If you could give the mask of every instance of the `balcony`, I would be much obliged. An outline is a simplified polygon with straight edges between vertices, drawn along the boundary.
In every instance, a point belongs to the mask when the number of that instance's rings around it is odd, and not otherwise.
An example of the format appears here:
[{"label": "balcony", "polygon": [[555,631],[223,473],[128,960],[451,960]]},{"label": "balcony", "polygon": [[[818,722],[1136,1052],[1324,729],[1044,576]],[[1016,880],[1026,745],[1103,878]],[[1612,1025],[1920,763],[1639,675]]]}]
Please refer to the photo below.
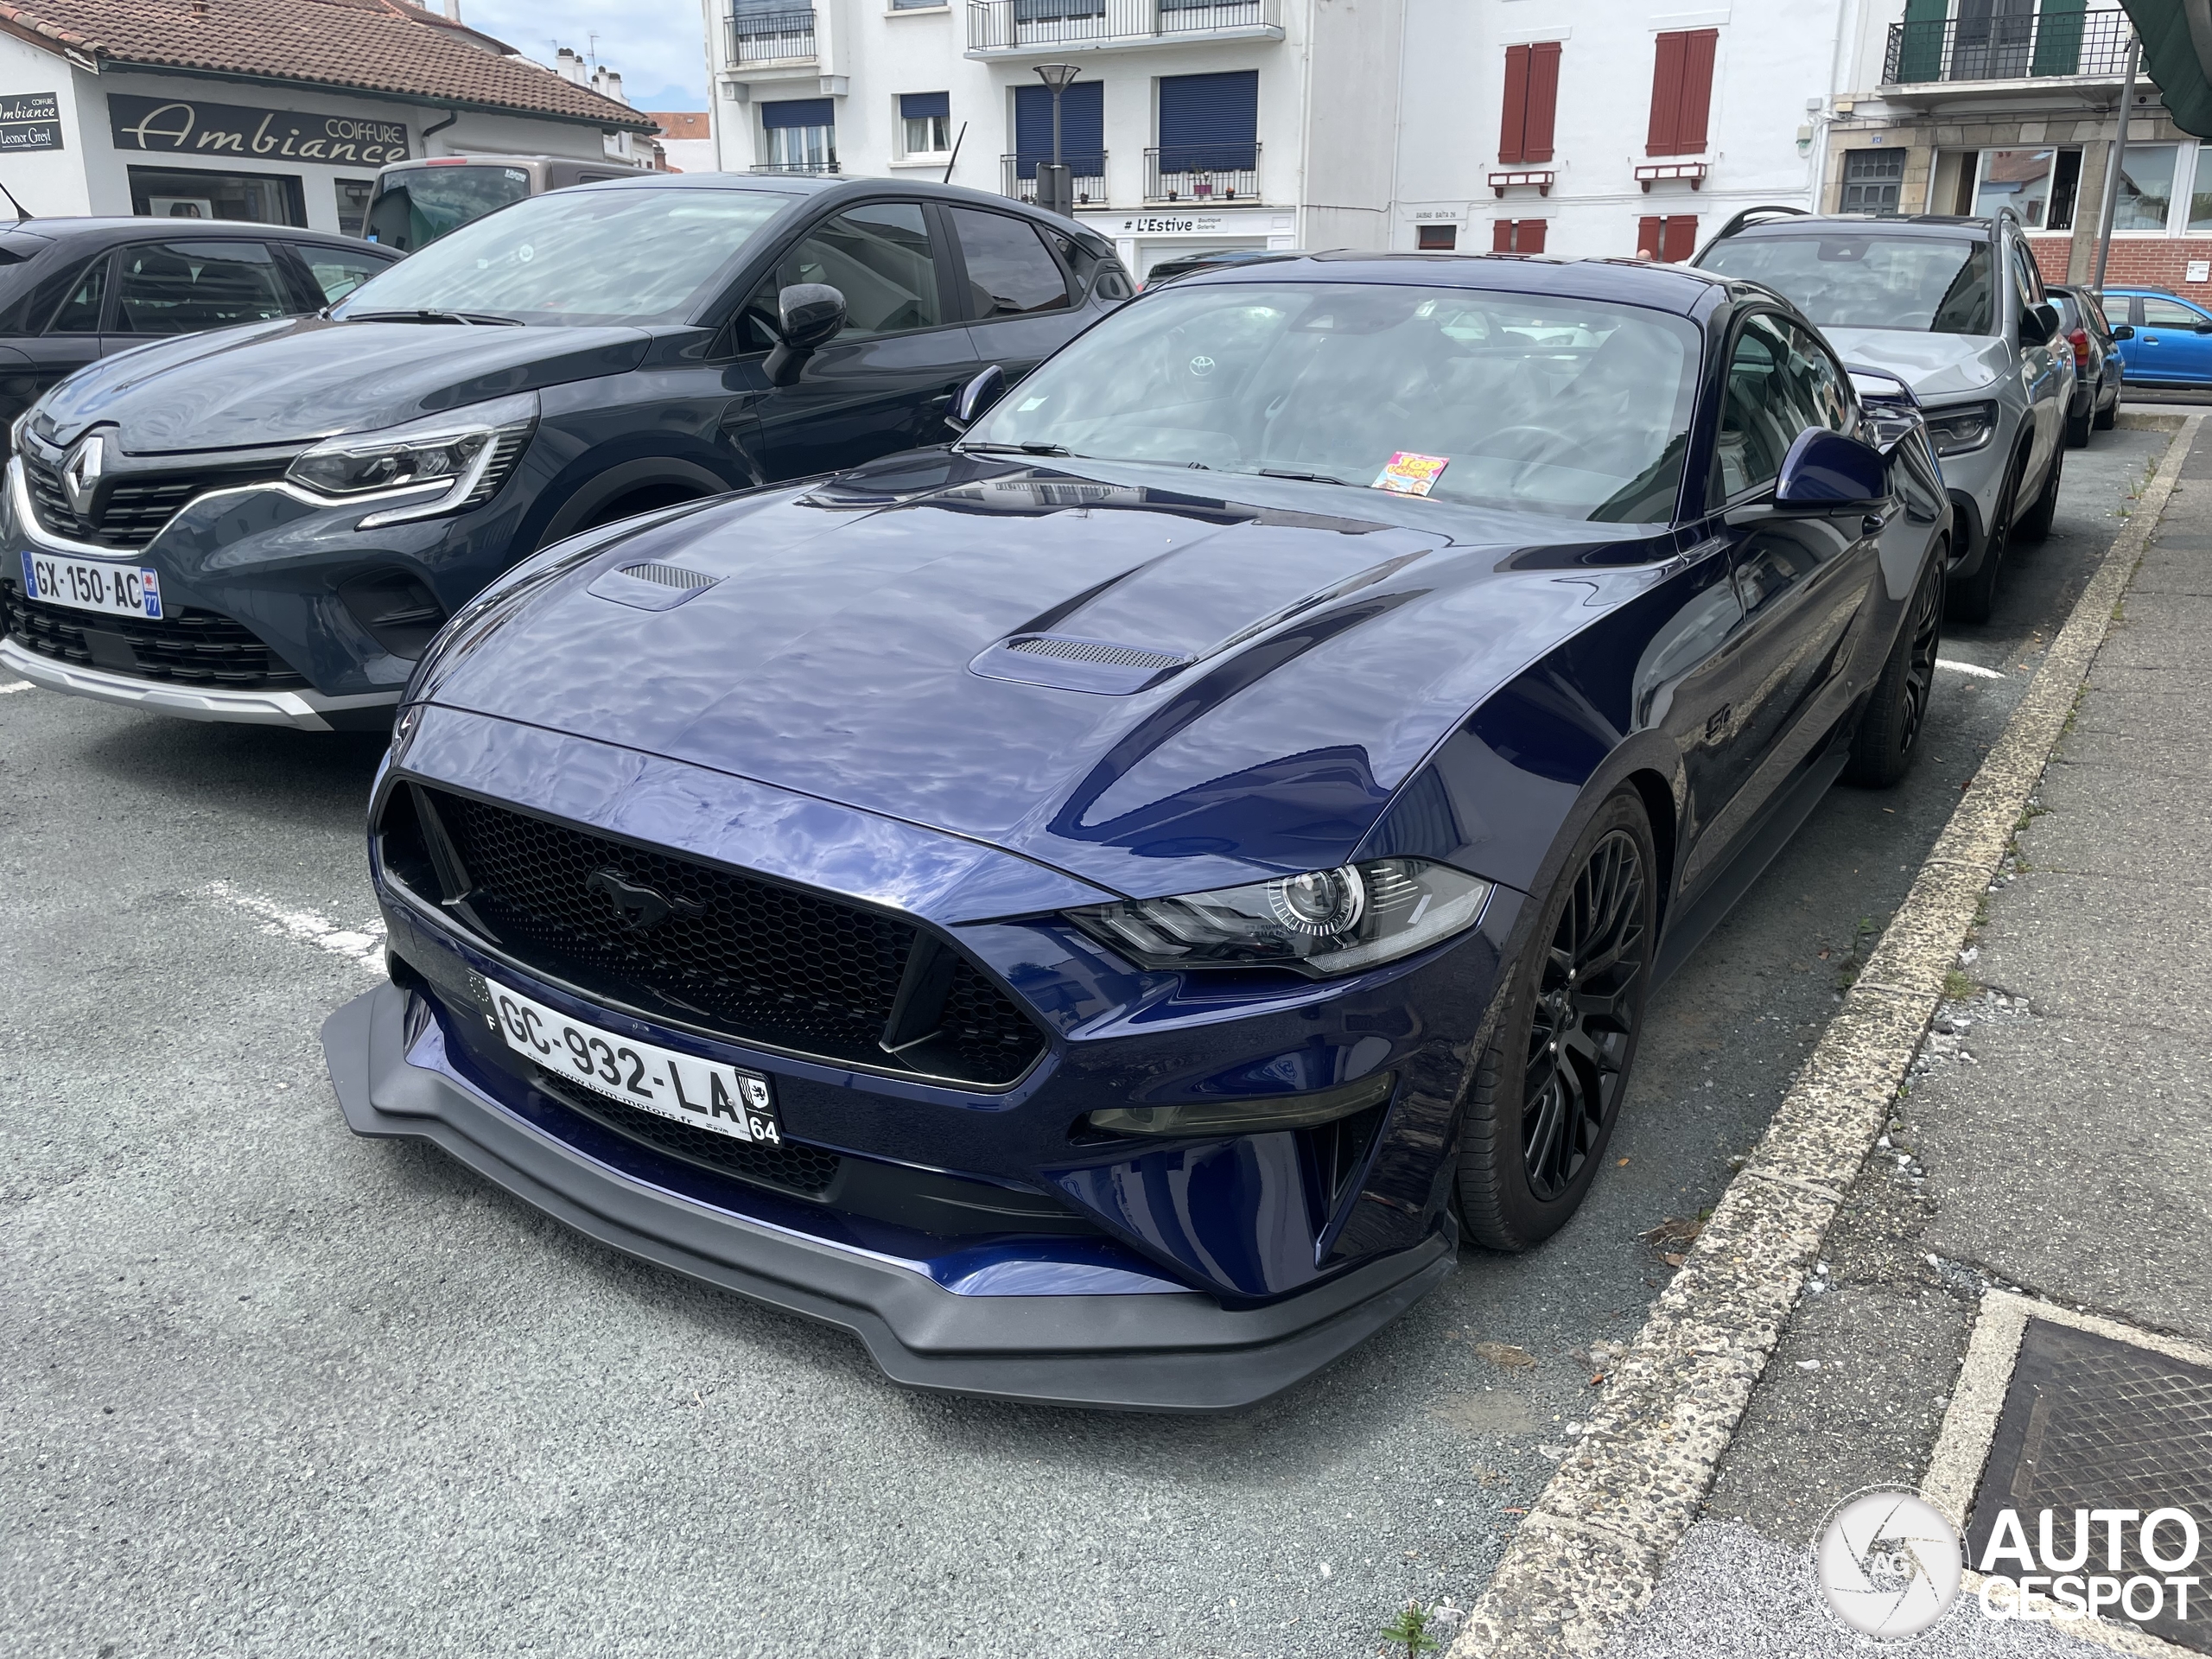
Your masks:
[{"label": "balcony", "polygon": [[[1071,166],[1072,186],[1077,207],[1104,206],[1108,200],[1106,186],[1106,152],[1084,155],[1064,154],[1063,159]],[[1035,206],[1037,200],[1036,169],[1040,162],[1050,161],[1048,156],[1009,154],[1002,156],[1002,194],[1009,198]]]},{"label": "balcony", "polygon": [[741,7],[726,19],[726,56],[728,67],[809,63],[817,57],[815,10],[810,7],[765,10]]},{"label": "balcony", "polygon": [[1259,201],[1261,144],[1217,143],[1147,149],[1145,200],[1148,203],[1185,203],[1195,205],[1250,204]]},{"label": "balcony", "polygon": [[1248,39],[1281,40],[1281,0],[969,0],[968,56],[1009,56],[1090,49],[1123,49],[1196,41]]},{"label": "balcony", "polygon": [[2124,77],[2130,28],[2126,13],[2116,9],[2082,11],[2056,10],[1891,23],[1881,86],[1885,95],[1940,95],[1963,84],[2051,80],[2119,81]]},{"label": "balcony", "polygon": [[841,166],[836,160],[818,162],[759,162],[747,167],[750,174],[817,176],[841,175]]}]

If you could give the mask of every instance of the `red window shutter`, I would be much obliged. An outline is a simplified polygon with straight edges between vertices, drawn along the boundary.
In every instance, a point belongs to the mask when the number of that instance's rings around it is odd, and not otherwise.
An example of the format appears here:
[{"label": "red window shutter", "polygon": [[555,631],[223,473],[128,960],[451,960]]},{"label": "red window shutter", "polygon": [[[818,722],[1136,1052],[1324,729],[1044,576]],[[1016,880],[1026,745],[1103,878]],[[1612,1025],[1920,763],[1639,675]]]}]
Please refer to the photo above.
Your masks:
[{"label": "red window shutter", "polygon": [[1718,29],[1685,31],[1681,87],[1675,134],[1675,153],[1697,155],[1707,149],[1709,111],[1718,36]]},{"label": "red window shutter", "polygon": [[1663,220],[1660,216],[1641,216],[1638,220],[1637,253],[1656,260],[1661,257],[1661,242]]},{"label": "red window shutter", "polygon": [[1688,260],[1695,251],[1697,215],[1677,215],[1666,216],[1660,258],[1666,263],[1681,263]]},{"label": "red window shutter", "polygon": [[1509,253],[1515,251],[1514,241],[1515,222],[1505,219],[1499,219],[1493,221],[1492,252]]},{"label": "red window shutter", "polygon": [[1516,222],[1516,251],[1522,253],[1541,253],[1544,251],[1548,223],[1544,219]]},{"label": "red window shutter", "polygon": [[1648,153],[1656,156],[1678,153],[1675,140],[1686,52],[1686,35],[1679,31],[1657,35],[1655,68],[1648,137]]},{"label": "red window shutter", "polygon": [[1529,99],[1531,48],[1517,44],[1506,49],[1499,158],[1502,164],[1520,163],[1525,160],[1524,146]]},{"label": "red window shutter", "polygon": [[1529,48],[1522,159],[1530,163],[1551,161],[1554,155],[1554,135],[1561,48],[1558,41],[1536,43]]}]

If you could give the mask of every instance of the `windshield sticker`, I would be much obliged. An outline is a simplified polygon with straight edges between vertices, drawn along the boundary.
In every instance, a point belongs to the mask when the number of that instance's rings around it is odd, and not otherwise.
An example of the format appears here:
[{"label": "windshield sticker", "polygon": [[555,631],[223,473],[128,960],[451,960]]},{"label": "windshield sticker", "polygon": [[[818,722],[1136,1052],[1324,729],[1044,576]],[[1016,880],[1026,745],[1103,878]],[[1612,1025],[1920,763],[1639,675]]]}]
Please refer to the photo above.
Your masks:
[{"label": "windshield sticker", "polygon": [[1396,493],[1423,496],[1428,495],[1449,463],[1449,458],[1412,452],[1395,452],[1370,486]]}]

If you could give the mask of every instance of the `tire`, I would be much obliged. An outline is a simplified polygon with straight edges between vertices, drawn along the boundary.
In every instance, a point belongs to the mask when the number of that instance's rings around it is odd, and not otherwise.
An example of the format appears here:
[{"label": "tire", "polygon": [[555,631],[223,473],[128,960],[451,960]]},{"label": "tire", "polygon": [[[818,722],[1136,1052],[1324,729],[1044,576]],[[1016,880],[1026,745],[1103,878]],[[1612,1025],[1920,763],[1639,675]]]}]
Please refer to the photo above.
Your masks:
[{"label": "tire", "polygon": [[1940,548],[1908,606],[1905,619],[1854,733],[1843,781],[1859,787],[1889,788],[1902,781],[1914,763],[1932,693],[1935,664],[1940,645],[1942,614],[1944,551]]},{"label": "tire", "polygon": [[2063,447],[2054,450],[2043,489],[2028,512],[2018,519],[2012,532],[2017,538],[2031,543],[2040,543],[2047,539],[2051,531],[2062,482],[2064,451]]},{"label": "tire", "polygon": [[2093,417],[2093,426],[2101,431],[2113,429],[2116,423],[2118,406],[2121,397],[2121,391],[2116,390],[2110,404],[2097,410]]},{"label": "tire", "polygon": [[1994,595],[2011,537],[2011,505],[2017,485],[2018,471],[2009,467],[1998,497],[1998,514],[1986,535],[1986,545],[1980,566],[1973,575],[1951,581],[1947,587],[1946,610],[1948,620],[1968,623],[1987,622],[1993,607]]},{"label": "tire", "polygon": [[2078,417],[2069,415],[2065,426],[2065,442],[2068,448],[2086,448],[2088,444],[2094,419],[2094,397]]},{"label": "tire", "polygon": [[1605,800],[1579,839],[1539,912],[1529,947],[1513,965],[1510,998],[1467,1093],[1457,1184],[1461,1215],[1471,1239],[1494,1250],[1520,1253],[1541,1243],[1567,1222],[1581,1203],[1603,1160],[1631,1070],[1651,975],[1656,930],[1657,867],[1648,817],[1637,791],[1624,785]]}]

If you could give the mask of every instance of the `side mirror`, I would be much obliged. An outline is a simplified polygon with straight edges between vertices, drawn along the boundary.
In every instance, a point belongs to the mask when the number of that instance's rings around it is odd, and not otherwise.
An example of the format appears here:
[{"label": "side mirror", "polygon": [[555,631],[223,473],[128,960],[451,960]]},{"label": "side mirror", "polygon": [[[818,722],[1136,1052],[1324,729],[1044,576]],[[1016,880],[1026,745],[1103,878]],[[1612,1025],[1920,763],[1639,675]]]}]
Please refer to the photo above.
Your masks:
[{"label": "side mirror", "polygon": [[1821,510],[1865,506],[1885,499],[1890,493],[1887,462],[1878,451],[1855,438],[1822,428],[1810,428],[1801,434],[1792,445],[1782,467],[1775,497],[1777,505]]},{"label": "side mirror", "polygon": [[847,302],[840,290],[827,284],[804,283],[784,287],[779,293],[779,344],[771,351],[764,366],[772,385],[782,386],[793,383],[805,359],[842,331],[847,320]]},{"label": "side mirror", "polygon": [[2116,341],[2130,340],[2135,337],[2135,330],[2132,325],[2124,323],[2112,326],[2110,332],[2112,339]]},{"label": "side mirror", "polygon": [[965,432],[1004,395],[1007,383],[1003,369],[995,363],[980,372],[957,393],[944,420],[955,431]]},{"label": "side mirror", "polygon": [[2198,334],[2212,334],[2212,319],[2198,321],[2194,327],[2193,332]]},{"label": "side mirror", "polygon": [[2023,343],[2032,346],[2048,344],[2061,333],[2060,318],[2055,306],[2046,301],[2028,308],[2022,315],[2021,333]]}]

